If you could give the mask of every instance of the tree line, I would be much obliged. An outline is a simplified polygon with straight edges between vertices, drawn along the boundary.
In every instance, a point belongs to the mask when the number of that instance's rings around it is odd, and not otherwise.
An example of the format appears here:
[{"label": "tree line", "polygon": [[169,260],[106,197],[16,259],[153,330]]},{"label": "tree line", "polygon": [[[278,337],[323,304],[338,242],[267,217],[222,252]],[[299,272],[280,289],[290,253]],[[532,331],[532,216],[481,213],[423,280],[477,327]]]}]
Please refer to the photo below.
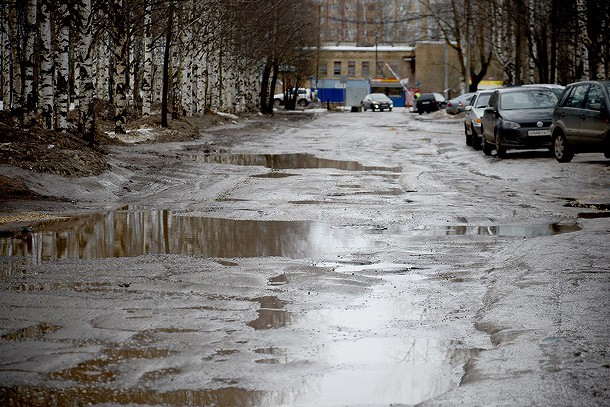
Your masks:
[{"label": "tree line", "polygon": [[310,75],[317,39],[315,7],[307,0],[3,0],[0,4],[0,50],[2,77],[0,87],[4,109],[13,112],[23,127],[39,125],[52,130],[77,132],[90,142],[94,142],[95,126],[94,103],[96,99],[109,100],[114,106],[115,132],[125,133],[128,114],[148,116],[160,105],[163,126],[168,126],[168,116],[196,115],[215,110],[231,112],[259,110],[266,114],[273,110],[273,91],[279,75],[288,75],[295,85]]},{"label": "tree line", "polygon": [[[319,47],[319,0],[0,0],[1,101],[5,110],[11,110],[24,128],[36,124],[52,130],[77,132],[92,143],[95,132],[94,100],[108,100],[114,105],[115,132],[125,133],[128,115],[148,116],[160,110],[162,126],[168,126],[168,117],[191,116],[211,111],[259,111],[270,114],[273,110],[273,95],[277,81],[282,80],[285,88],[297,89],[308,76],[315,75],[316,52]],[[407,24],[425,19],[429,22],[426,39],[445,41],[456,50],[459,66],[470,90],[475,90],[494,64],[500,66],[505,84],[529,83],[568,83],[580,79],[607,78],[610,71],[610,5],[608,0],[402,0],[406,6],[415,1],[420,5]]]},{"label": "tree line", "polygon": [[475,91],[480,81],[485,79],[492,64],[496,63],[501,67],[504,84],[541,83],[560,83],[565,84],[579,80],[608,78],[610,74],[610,1],[604,0],[418,0],[422,6],[422,17],[430,19],[435,23],[437,40],[442,40],[456,50],[464,79],[470,78],[469,91]]}]

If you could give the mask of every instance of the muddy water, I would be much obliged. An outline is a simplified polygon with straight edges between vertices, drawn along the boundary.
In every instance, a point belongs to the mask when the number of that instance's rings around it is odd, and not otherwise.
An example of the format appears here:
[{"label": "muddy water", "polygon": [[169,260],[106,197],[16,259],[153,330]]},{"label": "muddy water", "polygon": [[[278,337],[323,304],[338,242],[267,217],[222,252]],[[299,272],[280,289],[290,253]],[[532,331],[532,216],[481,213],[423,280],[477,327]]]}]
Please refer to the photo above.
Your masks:
[{"label": "muddy water", "polygon": [[268,221],[236,220],[185,215],[162,209],[132,207],[128,206],[107,214],[95,214],[41,223],[30,231],[17,232],[0,236],[0,264],[18,257],[30,264],[39,264],[43,261],[62,259],[129,257],[151,254],[177,254],[224,258],[280,256],[294,258],[316,257],[346,249],[379,247],[383,244],[374,237],[381,234],[397,234],[409,236],[479,235],[532,237],[577,231],[581,228],[576,224],[549,224],[480,226],[410,227],[398,225],[333,225],[312,221]]},{"label": "muddy water", "polygon": [[365,166],[355,161],[351,161],[335,160],[320,158],[310,154],[234,154],[230,153],[218,154],[213,154],[203,153],[193,157],[197,162],[247,166],[263,166],[274,170],[291,169],[314,169],[319,168],[345,170],[346,171],[380,171],[401,172],[402,168],[398,167]]}]

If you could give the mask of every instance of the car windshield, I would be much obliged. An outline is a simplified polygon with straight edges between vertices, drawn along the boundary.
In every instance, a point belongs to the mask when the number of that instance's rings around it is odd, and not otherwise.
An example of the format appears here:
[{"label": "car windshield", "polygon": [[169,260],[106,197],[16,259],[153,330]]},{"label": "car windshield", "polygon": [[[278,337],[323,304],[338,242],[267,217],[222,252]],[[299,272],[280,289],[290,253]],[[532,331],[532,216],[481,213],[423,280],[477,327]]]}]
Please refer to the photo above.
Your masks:
[{"label": "car windshield", "polygon": [[480,94],[477,99],[475,108],[483,108],[487,106],[490,98],[491,97],[491,93],[486,93],[488,94]]},{"label": "car windshield", "polygon": [[512,92],[501,95],[501,102],[500,107],[504,110],[536,109],[545,108],[551,108],[555,106],[557,102],[557,96],[550,90],[536,90],[534,91]]},{"label": "car windshield", "polygon": [[387,100],[388,98],[385,94],[379,93],[374,93],[376,94],[371,94],[371,98],[375,100]]}]

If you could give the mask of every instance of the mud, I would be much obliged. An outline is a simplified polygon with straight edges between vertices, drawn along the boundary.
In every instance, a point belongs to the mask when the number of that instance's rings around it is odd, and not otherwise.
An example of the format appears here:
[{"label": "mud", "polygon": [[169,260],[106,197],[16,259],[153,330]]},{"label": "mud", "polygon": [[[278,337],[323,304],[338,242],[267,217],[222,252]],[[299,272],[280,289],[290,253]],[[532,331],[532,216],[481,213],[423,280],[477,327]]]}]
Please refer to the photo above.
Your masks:
[{"label": "mud", "polygon": [[582,155],[568,165],[556,163],[545,152],[515,153],[507,161],[485,156],[465,146],[460,122],[440,114],[421,117],[398,111],[384,114],[381,127],[378,113],[330,113],[310,111],[263,120],[254,118],[202,131],[197,140],[109,147],[110,170],[98,176],[68,179],[4,166],[4,170],[42,196],[54,196],[52,202],[10,200],[0,212],[8,220],[0,237],[0,401],[7,405],[214,405],[218,406],[455,405],[604,405],[609,398],[608,311],[609,220],[605,215],[610,197],[607,162]]}]

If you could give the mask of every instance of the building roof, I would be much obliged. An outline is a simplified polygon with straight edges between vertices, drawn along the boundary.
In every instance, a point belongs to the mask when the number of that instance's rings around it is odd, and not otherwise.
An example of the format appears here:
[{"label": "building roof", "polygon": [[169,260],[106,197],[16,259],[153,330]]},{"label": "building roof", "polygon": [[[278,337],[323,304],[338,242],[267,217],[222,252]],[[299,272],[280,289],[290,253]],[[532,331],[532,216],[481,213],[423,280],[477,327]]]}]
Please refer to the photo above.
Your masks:
[{"label": "building roof", "polygon": [[366,47],[361,47],[353,45],[325,45],[321,47],[321,50],[326,51],[341,51],[352,52],[357,51],[368,52],[372,52],[376,51],[381,52],[412,52],[416,49],[414,47],[405,45],[382,45]]}]

